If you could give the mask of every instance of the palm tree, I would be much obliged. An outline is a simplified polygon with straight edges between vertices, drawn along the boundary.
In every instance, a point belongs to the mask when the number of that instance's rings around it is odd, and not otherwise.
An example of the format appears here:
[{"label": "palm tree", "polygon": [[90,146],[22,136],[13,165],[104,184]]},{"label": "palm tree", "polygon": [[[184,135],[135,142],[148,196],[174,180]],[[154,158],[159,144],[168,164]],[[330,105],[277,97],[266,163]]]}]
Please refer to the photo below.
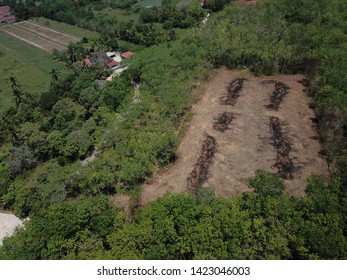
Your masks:
[{"label": "palm tree", "polygon": [[72,63],[76,62],[78,58],[77,57],[76,48],[75,44],[74,44],[70,42],[68,46],[67,53],[69,57],[70,62]]},{"label": "palm tree", "polygon": [[51,77],[51,79],[52,83],[53,83],[57,82],[59,77],[59,73],[57,69],[52,68],[50,73]]},{"label": "palm tree", "polygon": [[10,79],[11,87],[13,94],[17,110],[19,106],[19,105],[23,100],[22,96],[23,94],[21,89],[21,85],[18,83],[16,78],[12,72]]},{"label": "palm tree", "polygon": [[12,142],[15,143],[19,143],[20,141],[20,137],[13,123],[13,121],[9,115],[7,114],[3,114],[2,118],[1,118],[4,124],[6,129],[9,131],[12,137]]}]

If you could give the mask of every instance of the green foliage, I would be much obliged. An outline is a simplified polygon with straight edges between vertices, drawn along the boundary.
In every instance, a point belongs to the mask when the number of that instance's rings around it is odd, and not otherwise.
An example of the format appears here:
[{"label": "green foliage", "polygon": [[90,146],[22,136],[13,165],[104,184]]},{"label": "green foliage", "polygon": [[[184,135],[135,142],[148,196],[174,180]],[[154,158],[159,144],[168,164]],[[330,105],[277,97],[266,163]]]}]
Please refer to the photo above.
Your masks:
[{"label": "green foliage", "polygon": [[28,169],[32,168],[36,164],[36,160],[32,152],[28,146],[20,146],[18,147],[13,147],[10,158],[9,165],[9,169],[13,175],[17,175]]},{"label": "green foliage", "polygon": [[255,178],[250,180],[249,183],[250,186],[255,189],[258,194],[265,196],[271,196],[280,195],[284,192],[285,187],[283,183],[279,177],[275,174],[272,174],[267,172],[263,170],[257,170],[256,172],[256,176]]},{"label": "green foliage", "polygon": [[4,240],[3,245],[0,249],[0,256],[4,256],[9,259],[71,259],[100,258],[103,251],[103,246],[102,241],[105,236],[111,233],[115,210],[106,197],[102,196],[98,196],[93,198],[80,198],[71,203],[69,202],[60,203],[51,205],[44,213],[31,217],[30,221],[26,222],[25,230],[21,230],[14,238]]},{"label": "green foliage", "polygon": [[[44,88],[35,96],[28,94],[23,83],[23,94],[17,108],[11,107],[1,116],[0,129],[0,190],[2,204],[22,217],[30,216],[25,230],[6,240],[0,250],[0,258],[21,259],[91,259],[95,258],[146,259],[343,259],[347,258],[346,225],[346,127],[346,93],[345,61],[346,45],[344,16],[345,4],[341,1],[262,1],[251,7],[232,4],[209,18],[208,22],[185,32],[175,41],[176,33],[170,29],[174,26],[186,27],[194,25],[184,20],[202,16],[196,11],[182,11],[178,14],[167,1],[159,15],[146,11],[142,16],[149,24],[131,22],[123,23],[107,20],[95,23],[94,29],[103,30],[108,27],[119,38],[149,47],[130,58],[128,70],[101,89],[95,85],[95,80],[110,75],[102,68],[79,69],[72,67],[68,74],[52,79],[50,88]],[[216,197],[209,191],[203,191],[195,197],[188,195],[169,195],[136,211],[132,221],[122,212],[116,212],[102,194],[136,191],[158,166],[164,166],[174,161],[180,125],[192,103],[191,94],[195,80],[207,79],[213,67],[246,68],[258,75],[282,73],[301,73],[306,75],[309,92],[312,96],[327,157],[332,171],[337,178],[328,184],[317,178],[311,178],[308,183],[307,196],[302,198],[291,198],[283,192],[284,186],[277,176],[259,170],[249,183],[257,192],[230,199]],[[17,5],[25,6],[20,13],[20,17],[40,14],[73,23],[77,21],[87,25],[94,21],[92,7],[103,9],[106,2],[79,1],[74,8],[69,1],[44,1],[46,11],[28,1]],[[61,58],[72,63],[85,55],[83,45],[71,45]],[[78,161],[88,156],[95,151],[96,159],[84,167]],[[215,10],[225,5],[223,1],[217,1]],[[167,30],[151,21],[163,22]],[[108,38],[102,38],[99,42],[109,45]],[[81,21],[90,16],[90,21]]]}]

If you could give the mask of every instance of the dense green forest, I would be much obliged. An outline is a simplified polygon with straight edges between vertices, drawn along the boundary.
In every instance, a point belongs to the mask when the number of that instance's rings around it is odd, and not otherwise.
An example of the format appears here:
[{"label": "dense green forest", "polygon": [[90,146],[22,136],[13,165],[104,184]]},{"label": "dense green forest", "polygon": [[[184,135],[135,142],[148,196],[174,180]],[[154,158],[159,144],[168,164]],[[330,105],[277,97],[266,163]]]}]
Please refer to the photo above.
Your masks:
[{"label": "dense green forest", "polygon": [[[63,75],[53,69],[50,90],[36,95],[29,93],[13,75],[10,80],[15,104],[0,116],[0,201],[2,208],[11,210],[20,217],[30,217],[23,230],[5,240],[0,248],[0,259],[347,259],[347,93],[347,77],[346,2],[337,0],[264,0],[252,6],[241,6],[231,1],[210,1],[213,13],[206,24],[199,23],[206,12],[183,10],[193,18],[191,24],[175,24],[173,13],[182,13],[168,4],[160,9],[170,7],[167,19],[161,9],[155,16],[139,8],[140,22],[108,22],[117,38],[147,46],[131,58],[129,69],[101,89],[94,81],[107,75],[103,69],[72,67],[67,59],[68,73]],[[283,191],[284,185],[278,177],[260,170],[249,183],[256,192],[231,198],[216,197],[210,189],[202,190],[196,195],[168,195],[146,206],[135,209],[130,217],[110,201],[109,194],[126,193],[133,197],[132,207],[136,208],[136,199],[145,180],[157,170],[173,162],[182,131],[180,130],[194,101],[192,94],[197,81],[207,81],[213,70],[223,66],[233,69],[247,69],[255,75],[264,75],[276,73],[302,73],[317,116],[317,124],[332,177],[329,183],[317,178],[310,178],[307,184],[306,196],[302,198],[291,197]],[[19,17],[43,16],[101,31],[75,21],[85,21],[91,5],[111,5],[108,1],[60,1],[40,1],[41,5],[30,5],[31,1],[1,1],[14,5]],[[98,150],[97,160],[83,167],[79,162]],[[141,28],[157,31],[146,33],[144,41],[138,40]],[[134,83],[140,84],[140,96],[135,96]],[[68,11],[65,18],[58,18],[57,10]],[[128,38],[120,31],[123,24]]]}]

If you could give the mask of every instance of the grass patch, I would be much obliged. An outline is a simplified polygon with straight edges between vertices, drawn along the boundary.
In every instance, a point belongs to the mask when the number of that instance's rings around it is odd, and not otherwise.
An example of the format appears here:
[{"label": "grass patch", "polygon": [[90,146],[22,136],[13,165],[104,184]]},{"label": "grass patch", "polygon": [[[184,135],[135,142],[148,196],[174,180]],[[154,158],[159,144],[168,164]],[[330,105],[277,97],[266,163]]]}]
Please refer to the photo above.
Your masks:
[{"label": "grass patch", "polygon": [[106,8],[99,11],[95,11],[95,12],[99,18],[101,16],[104,18],[114,18],[118,21],[121,21],[126,22],[132,20],[136,22],[138,21],[139,17],[139,15],[132,12],[133,11],[117,9],[110,8]]},{"label": "grass patch", "polygon": [[138,53],[142,51],[147,47],[140,45],[139,45],[129,42],[121,40],[118,40],[118,42],[119,48],[125,51],[132,51],[130,52]]},{"label": "grass patch", "polygon": [[96,32],[85,29],[72,25],[67,24],[62,22],[59,22],[45,18],[36,18],[32,20],[34,21],[34,22],[41,25],[52,29],[58,31],[72,35],[80,37],[96,38],[100,35]]},{"label": "grass patch", "polygon": [[64,73],[64,65],[56,61],[47,53],[0,31],[0,112],[2,112],[8,108],[12,103],[12,92],[10,87],[9,78],[13,72],[16,77],[18,82],[22,85],[23,91],[37,93],[47,90],[50,82],[50,72],[52,68],[59,69],[57,70]]},{"label": "grass patch", "polygon": [[142,7],[151,6],[156,7],[160,7],[162,3],[162,0],[142,0],[144,1],[140,2],[140,4]]},{"label": "grass patch", "polygon": [[182,1],[180,0],[173,0],[171,1],[173,5],[176,5],[180,2]]}]

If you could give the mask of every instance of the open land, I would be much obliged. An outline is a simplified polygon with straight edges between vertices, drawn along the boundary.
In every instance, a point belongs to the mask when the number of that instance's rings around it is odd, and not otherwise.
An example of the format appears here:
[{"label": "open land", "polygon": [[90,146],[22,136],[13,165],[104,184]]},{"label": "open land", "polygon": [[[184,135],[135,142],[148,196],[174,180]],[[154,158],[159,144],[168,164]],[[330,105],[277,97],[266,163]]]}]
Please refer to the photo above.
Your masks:
[{"label": "open land", "polygon": [[139,14],[133,12],[120,9],[110,8],[106,8],[99,11],[95,11],[97,17],[101,17],[105,19],[109,18],[110,19],[115,19],[118,21],[122,21],[126,22],[130,20],[137,22],[139,18]]},{"label": "open land", "polygon": [[51,29],[57,31],[67,34],[79,37],[80,38],[82,37],[95,38],[99,37],[99,33],[92,31],[62,22],[55,21],[50,19],[39,17],[41,18],[34,18],[32,22]]},{"label": "open land", "polygon": [[22,226],[23,222],[18,218],[15,215],[11,214],[4,213],[0,213],[0,245],[2,245],[2,242],[5,237],[10,236],[13,234],[16,228]]},{"label": "open land", "polygon": [[32,93],[41,92],[48,89],[50,78],[50,72],[52,68],[57,69],[62,75],[64,71],[64,64],[54,60],[48,53],[30,45],[25,42],[3,32],[0,32],[0,100],[1,98],[0,107],[0,112],[2,112],[12,104],[12,95],[9,81],[9,77],[13,73],[25,92],[30,92]]},{"label": "open land", "polygon": [[27,43],[43,50],[51,53],[55,49],[59,51],[65,50],[70,42],[76,43],[83,38],[63,33],[43,26],[37,24],[31,21],[23,21],[17,23],[6,25],[0,28],[0,30],[10,35]]},{"label": "open land", "polygon": [[192,111],[194,115],[185,136],[179,146],[177,153],[177,160],[173,166],[149,181],[143,188],[141,204],[145,205],[168,192],[178,193],[194,191],[194,188],[207,187],[212,187],[218,195],[229,196],[252,191],[248,185],[248,180],[254,176],[256,170],[261,169],[278,174],[283,180],[286,186],[286,191],[295,197],[304,195],[308,176],[315,174],[328,178],[328,168],[324,159],[320,157],[321,144],[317,140],[317,134],[314,122],[315,112],[309,107],[310,99],[306,94],[304,86],[300,82],[304,77],[300,75],[282,75],[259,78],[246,75],[241,72],[222,69],[216,74],[212,80],[201,89],[201,97],[199,102],[193,106]]}]

